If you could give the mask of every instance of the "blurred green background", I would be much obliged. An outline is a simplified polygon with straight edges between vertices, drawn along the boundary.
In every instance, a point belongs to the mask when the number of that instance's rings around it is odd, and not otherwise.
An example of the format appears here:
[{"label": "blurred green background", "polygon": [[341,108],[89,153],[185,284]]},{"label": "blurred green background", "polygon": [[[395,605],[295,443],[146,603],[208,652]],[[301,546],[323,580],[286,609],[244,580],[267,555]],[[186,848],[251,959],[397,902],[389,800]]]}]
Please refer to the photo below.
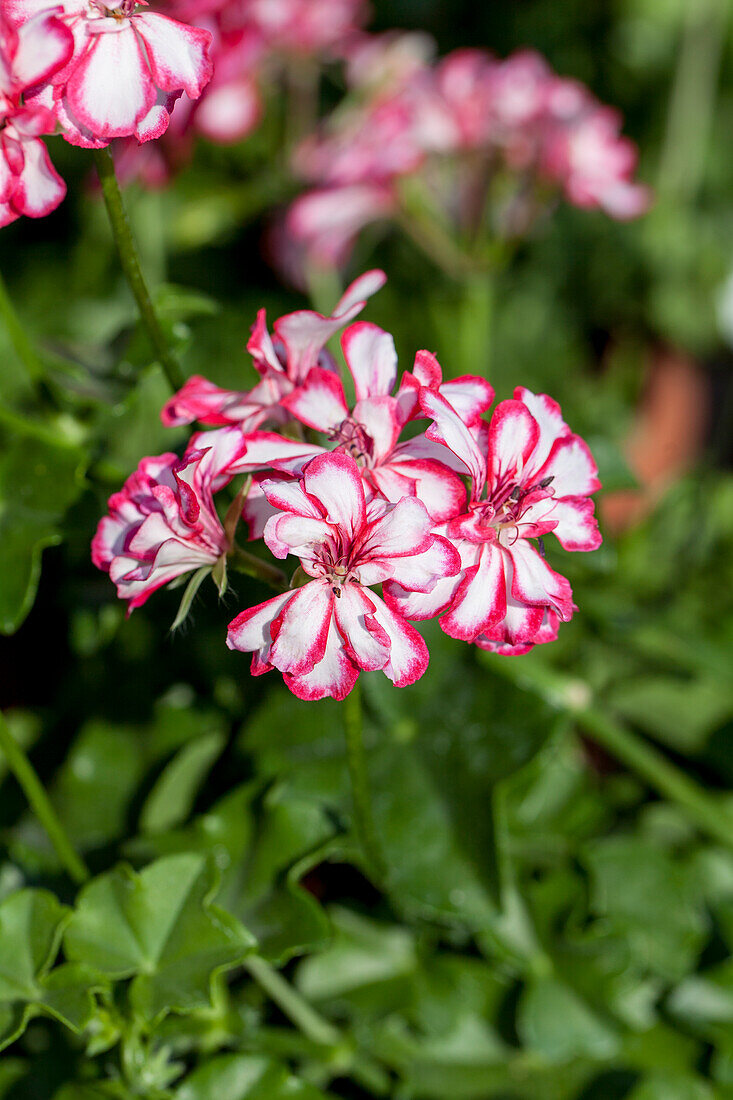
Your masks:
[{"label": "blurred green background", "polygon": [[[138,865],[175,850],[212,852],[223,871],[221,903],[261,937],[271,958],[326,1015],[338,1022],[384,1076],[369,1084],[299,1045],[274,1011],[241,977],[219,1015],[169,1018],[159,1042],[188,1069],[198,1065],[201,1084],[173,1084],[169,1096],[242,1100],[255,1094],[225,1084],[223,1058],[265,1050],[331,1095],[403,1100],[723,1100],[733,1097],[733,854],[725,842],[725,813],[733,813],[733,478],[730,476],[733,342],[733,5],[728,0],[375,1],[373,29],[420,28],[435,34],[441,52],[471,43],[503,55],[524,45],[540,50],[559,74],[576,76],[626,116],[626,132],[641,146],[640,177],[657,191],[648,216],[627,225],[562,205],[526,241],[493,290],[489,329],[467,308],[467,290],[439,272],[397,234],[365,234],[347,274],[383,266],[390,279],[364,315],[394,333],[402,369],[429,347],[449,374],[486,372],[502,399],[518,384],[548,392],[561,403],[567,422],[591,442],[605,489],[599,494],[604,546],[592,556],[547,549],[572,584],[579,610],[557,642],[523,658],[494,659],[428,629],[432,665],[425,679],[399,693],[373,676],[364,677],[377,820],[392,876],[384,893],[367,883],[348,835],[349,804],[338,707],[299,703],[272,677],[250,678],[247,660],[223,646],[226,622],[268,594],[257,582],[239,578],[221,606],[200,597],[184,630],[170,634],[180,593],[161,592],[127,621],[107,578],[89,563],[89,543],[107,498],[144,456],[185,443],[185,432],[162,429],[158,411],[169,393],[136,325],[92,180],[89,154],[54,140],[54,159],[70,196],[53,217],[2,231],[0,267],[49,370],[46,385],[56,398],[55,435],[18,433],[0,412],[0,626],[10,631],[41,567],[37,597],[18,632],[0,638],[0,701],[48,785],[65,825],[97,874],[123,857]],[[255,379],[243,348],[259,306],[270,318],[305,304],[267,264],[277,103],[258,132],[239,148],[204,144],[169,192],[127,192],[147,271],[187,371],[241,389]],[[103,1074],[103,1056],[84,1060],[83,1044],[55,1024],[37,1020],[0,1061],[0,1097],[51,1100],[64,1084]],[[68,902],[61,870],[10,776],[0,788],[0,896],[24,883],[51,885]],[[656,747],[706,793],[707,817],[608,747],[629,734]],[[37,417],[44,398],[30,386],[0,329],[0,408]],[[62,1100],[87,1100],[79,1083]]]}]

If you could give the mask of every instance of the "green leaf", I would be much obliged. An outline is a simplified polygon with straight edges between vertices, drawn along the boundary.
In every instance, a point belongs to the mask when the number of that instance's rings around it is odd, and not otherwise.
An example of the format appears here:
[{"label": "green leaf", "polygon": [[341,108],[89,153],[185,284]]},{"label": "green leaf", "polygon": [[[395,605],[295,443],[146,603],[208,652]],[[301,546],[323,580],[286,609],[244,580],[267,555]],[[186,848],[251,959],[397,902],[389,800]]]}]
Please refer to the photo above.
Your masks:
[{"label": "green leaf", "polygon": [[86,458],[83,450],[62,440],[39,439],[30,432],[28,438],[3,426],[0,430],[0,577],[0,633],[10,634],[19,628],[32,606],[39,580],[42,550],[61,541],[61,523],[68,508],[80,494]]},{"label": "green leaf", "polygon": [[252,936],[228,914],[210,903],[215,891],[206,858],[193,854],[182,854],[158,860],[138,874],[125,865],[96,879],[83,889],[64,936],[64,950],[69,960],[86,962],[112,979],[134,978],[130,992],[131,1005],[143,1018],[152,1020],[169,1011],[186,1012],[209,1005],[213,976],[238,964],[255,945]]},{"label": "green leaf", "polygon": [[74,1030],[81,1030],[91,1013],[90,988],[100,984],[86,967],[61,966],[55,970],[50,969],[57,954],[64,926],[70,913],[51,893],[33,889],[24,889],[6,898],[0,905],[0,1050],[21,1035],[32,1016],[43,1013],[53,1016]]},{"label": "green leaf", "polygon": [[308,1001],[334,1001],[346,995],[351,1001],[357,995],[362,1006],[376,996],[380,1001],[386,996],[388,1004],[399,1002],[398,990],[415,972],[417,961],[414,938],[408,929],[371,920],[341,907],[334,907],[328,911],[333,927],[333,938],[329,948],[301,962],[297,974],[297,986]]},{"label": "green leaf", "polygon": [[[387,888],[395,905],[406,914],[482,930],[494,923],[498,909],[497,863],[491,801],[496,785],[528,761],[543,744],[555,719],[547,706],[488,676],[464,651],[457,656],[454,642],[438,630],[430,635],[431,675],[398,693],[382,674],[364,675],[365,697],[375,718],[365,727],[374,815],[388,869]],[[285,777],[303,797],[320,800],[332,812],[347,815],[350,805],[341,711],[338,705],[303,703],[280,691],[271,694],[242,734],[241,747],[254,756],[259,770],[269,776]]]},{"label": "green leaf", "polygon": [[220,755],[226,743],[226,735],[219,731],[212,731],[184,745],[158,778],[143,807],[140,818],[140,828],[147,833],[162,832],[183,822],[191,811],[200,785]]},{"label": "green leaf", "polygon": [[636,1086],[628,1096],[628,1100],[718,1100],[717,1095],[710,1084],[697,1076],[659,1073],[646,1077],[640,1084]]},{"label": "green leaf", "polygon": [[230,1054],[214,1058],[195,1070],[175,1092],[173,1100],[260,1100],[324,1100],[326,1094],[314,1086],[296,1077],[283,1065],[264,1057]]},{"label": "green leaf", "polygon": [[614,1031],[597,1016],[563,983],[553,978],[541,978],[533,981],[525,990],[519,1007],[517,1025],[519,1033],[526,1047],[554,1063],[564,1063],[580,1057],[603,1059],[612,1057],[618,1049],[618,1040]]},{"label": "green leaf", "polygon": [[708,925],[703,909],[699,883],[693,869],[648,843],[635,837],[611,837],[589,846],[585,859],[592,874],[592,908],[623,938],[631,956],[641,967],[669,981],[680,980],[692,966],[704,940]]},{"label": "green leaf", "polygon": [[194,851],[210,855],[222,875],[218,901],[231,913],[243,921],[258,940],[258,952],[270,961],[281,964],[294,955],[323,946],[328,941],[329,925],[323,911],[311,894],[300,886],[300,881],[310,868],[322,844],[333,835],[334,829],[320,805],[281,785],[272,788],[263,795],[260,783],[251,783],[236,788],[186,829],[140,838],[127,846],[127,852],[136,858],[149,858],[173,852]]},{"label": "green leaf", "polygon": [[724,681],[711,678],[684,680],[678,678],[648,675],[643,677],[627,679],[610,690],[607,695],[607,703],[622,716],[632,721],[676,750],[685,753],[697,753],[703,749],[710,735],[733,715],[733,692]]}]

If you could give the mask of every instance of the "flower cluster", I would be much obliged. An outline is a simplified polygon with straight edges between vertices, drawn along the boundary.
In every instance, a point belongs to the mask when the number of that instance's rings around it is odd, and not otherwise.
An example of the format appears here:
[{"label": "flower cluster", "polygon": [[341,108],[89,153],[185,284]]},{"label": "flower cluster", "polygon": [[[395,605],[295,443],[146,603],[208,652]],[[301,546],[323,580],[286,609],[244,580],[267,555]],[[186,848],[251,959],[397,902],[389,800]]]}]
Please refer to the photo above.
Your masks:
[{"label": "flower cluster", "polygon": [[63,0],[56,4],[44,0],[3,0],[0,30],[0,226],[23,214],[37,217],[50,213],[64,197],[65,187],[51,165],[39,135],[60,131],[69,143],[88,148],[102,148],[118,137],[132,135],[141,143],[164,134],[175,102],[185,92],[192,100],[199,96],[212,75],[209,31],[178,22],[148,8],[147,0]]},{"label": "flower cluster", "polygon": [[373,221],[413,213],[417,203],[433,218],[466,234],[480,230],[489,216],[495,237],[522,235],[557,193],[581,208],[599,208],[616,219],[630,219],[642,214],[649,202],[648,190],[632,180],[638,158],[634,144],[620,135],[621,117],[615,110],[601,105],[581,83],[557,76],[539,54],[523,50],[501,61],[481,49],[460,49],[435,62],[430,58],[430,40],[421,35],[356,36],[347,50],[347,97],[324,123],[319,134],[307,138],[296,153],[294,170],[314,188],[299,198],[290,210],[288,228],[316,262],[339,265],[347,258],[357,232]]},{"label": "flower cluster", "polygon": [[241,141],[257,127],[263,114],[264,91],[285,75],[296,80],[309,74],[316,75],[320,64],[341,53],[342,47],[356,31],[366,14],[364,0],[207,0],[167,0],[166,11],[176,18],[210,33],[214,73],[205,93],[195,101],[184,94],[175,107],[164,143],[142,149],[130,140],[118,151],[118,164],[124,177],[136,175],[150,187],[167,183],[171,170],[185,163],[190,155],[195,134],[222,145]]},{"label": "flower cluster", "polygon": [[[361,670],[381,670],[399,687],[413,682],[426,670],[427,647],[411,622],[438,617],[446,634],[503,654],[520,654],[551,639],[575,611],[569,582],[546,563],[542,538],[552,532],[566,550],[593,550],[601,543],[590,495],[599,488],[595,463],[584,441],[569,430],[555,401],[520,387],[485,419],[495,394],[484,378],[467,376],[445,381],[436,356],[422,350],[399,381],[393,337],[372,323],[352,320],[385,279],[377,271],[365,274],[349,288],[331,317],[303,310],[278,319],[271,338],[261,311],[248,346],[261,379],[251,392],[224,391],[201,377],[191,378],[163,409],[164,424],[209,424],[192,436],[182,459],[170,454],[145,459],[111,502],[93,543],[93,561],[110,575],[132,610],[164,583],[208,567],[220,580],[225,559],[250,558],[235,542],[235,526],[241,515],[253,541],[262,538],[275,558],[300,561],[288,585],[284,579],[278,595],[238,615],[229,626],[228,646],[252,654],[252,674],[278,669],[290,689],[301,698],[345,697]],[[342,327],[341,346],[355,400],[352,404],[326,343]],[[213,499],[240,474],[249,475],[238,494],[229,489],[226,520],[220,520]]]}]

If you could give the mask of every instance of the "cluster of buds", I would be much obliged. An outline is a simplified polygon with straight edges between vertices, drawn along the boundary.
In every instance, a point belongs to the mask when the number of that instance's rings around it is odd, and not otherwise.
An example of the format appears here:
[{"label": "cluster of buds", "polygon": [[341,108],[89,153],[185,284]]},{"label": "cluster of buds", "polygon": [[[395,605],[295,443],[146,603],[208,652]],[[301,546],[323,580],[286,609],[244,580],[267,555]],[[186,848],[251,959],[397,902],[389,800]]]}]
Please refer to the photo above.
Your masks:
[{"label": "cluster of buds", "polygon": [[[569,582],[546,563],[542,538],[552,532],[567,550],[594,550],[601,542],[590,495],[599,488],[596,466],[586,444],[568,428],[555,401],[520,387],[486,419],[495,394],[483,377],[465,376],[445,381],[436,356],[421,350],[399,382],[393,337],[372,323],[353,320],[384,281],[382,271],[364,274],[348,290],[330,318],[305,310],[278,319],[270,336],[263,311],[258,317],[248,346],[261,381],[247,393],[223,390],[195,376],[166,405],[161,416],[168,425],[200,423],[209,427],[193,433],[182,459],[171,453],[145,460],[110,502],[93,543],[93,562],[108,572],[131,609],[140,606],[158,587],[191,574],[195,586],[210,571],[221,592],[226,583],[226,562],[248,557],[236,540],[240,520],[252,541],[262,539],[275,559],[298,561],[289,582],[283,573],[277,596],[240,613],[229,625],[229,648],[251,653],[255,676],[278,668],[289,688],[302,699],[344,698],[362,670],[381,670],[399,687],[415,682],[427,668],[428,649],[412,622],[436,618],[448,635],[502,654],[521,654],[552,639],[575,611]],[[341,329],[342,354],[350,375],[346,388],[326,343]],[[232,484],[237,475],[246,475],[239,492]],[[217,511],[216,494],[228,502]],[[273,566],[251,555],[273,574]]]},{"label": "cluster of buds", "polygon": [[289,236],[299,242],[310,262],[331,265],[345,263],[358,232],[375,221],[396,218],[403,223],[417,212],[450,229],[454,239],[474,239],[486,233],[495,239],[521,236],[559,195],[580,208],[598,208],[616,219],[631,219],[643,213],[650,201],[647,189],[633,180],[637,159],[636,146],[620,134],[622,118],[614,109],[601,105],[582,83],[556,75],[539,54],[523,50],[501,61],[482,49],[461,49],[433,62],[430,40],[422,35],[355,36],[347,51],[347,95],[318,132],[301,143],[294,160],[295,172],[313,188],[295,202],[288,215]]},{"label": "cluster of buds", "polygon": [[62,200],[66,189],[53,168],[39,135],[59,131],[69,143],[87,148],[103,148],[117,137],[132,136],[142,143],[161,136],[166,131],[173,106],[184,92],[193,100],[199,96],[212,75],[211,34],[147,9],[147,0],[66,0],[52,5],[43,0],[2,0],[0,27],[0,224],[5,224],[21,214],[37,217],[50,213]]}]

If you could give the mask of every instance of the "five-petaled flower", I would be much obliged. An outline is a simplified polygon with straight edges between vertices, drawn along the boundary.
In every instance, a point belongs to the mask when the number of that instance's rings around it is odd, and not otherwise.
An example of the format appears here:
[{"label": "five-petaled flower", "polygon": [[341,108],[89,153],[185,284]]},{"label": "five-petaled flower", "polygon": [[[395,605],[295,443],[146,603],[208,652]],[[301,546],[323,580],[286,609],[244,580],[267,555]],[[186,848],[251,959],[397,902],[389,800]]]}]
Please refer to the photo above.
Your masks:
[{"label": "five-petaled flower", "polygon": [[457,553],[446,540],[432,533],[433,524],[423,504],[415,498],[405,498],[393,506],[377,498],[366,504],[363,482],[354,458],[344,453],[329,453],[312,459],[299,482],[264,482],[263,489],[270,503],[280,511],[266,524],[264,540],[278,559],[295,554],[310,580],[297,590],[284,593],[242,613],[230,624],[227,642],[230,648],[254,653],[252,670],[255,675],[279,668],[288,687],[300,698],[314,700],[329,696],[342,700],[351,690],[361,670],[381,670],[399,687],[411,684],[423,674],[428,664],[428,651],[419,633],[397,612],[391,609],[370,587],[393,578],[407,591],[430,592],[439,577],[454,575],[461,565]]},{"label": "five-petaled flower", "polygon": [[569,582],[550,567],[533,543],[552,531],[566,550],[594,550],[601,542],[590,495],[600,487],[596,466],[586,444],[566,426],[557,402],[519,386],[513,398],[497,405],[487,431],[470,429],[442,396],[423,388],[420,399],[423,412],[434,420],[426,435],[447,448],[463,464],[471,483],[468,508],[440,529],[457,548],[463,565],[458,575],[440,580],[428,595],[406,591],[397,581],[386,584],[384,593],[390,605],[411,619],[428,619],[442,614],[441,627],[449,635],[509,654],[555,638],[559,621],[569,621],[575,609]]}]

